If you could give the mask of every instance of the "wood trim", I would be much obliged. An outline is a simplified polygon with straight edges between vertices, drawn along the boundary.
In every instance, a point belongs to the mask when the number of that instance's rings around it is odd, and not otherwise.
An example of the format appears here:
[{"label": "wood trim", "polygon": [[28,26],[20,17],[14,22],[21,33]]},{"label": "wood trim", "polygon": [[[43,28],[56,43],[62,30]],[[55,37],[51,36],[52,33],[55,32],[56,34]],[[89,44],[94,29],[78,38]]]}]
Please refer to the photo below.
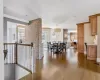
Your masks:
[{"label": "wood trim", "polygon": [[19,64],[17,64],[18,66],[24,69],[32,74],[32,71],[23,66]]},{"label": "wood trim", "polygon": [[79,25],[90,23],[91,22],[85,22],[81,23],[76,24]]},{"label": "wood trim", "polygon": [[88,16],[90,17],[95,16],[100,16],[100,13],[97,14]]},{"label": "wood trim", "polygon": [[18,45],[29,46],[33,46],[30,44],[19,44],[18,42]]},{"label": "wood trim", "polygon": [[13,45],[17,44],[18,45],[29,46],[33,46],[33,44],[26,44],[14,43],[4,43],[4,45]]},{"label": "wood trim", "polygon": [[85,22],[82,24],[86,24],[91,22]]},{"label": "wood trim", "polygon": [[18,47],[16,43],[15,46],[15,58],[14,56],[16,65],[18,62],[18,54],[17,56],[18,52],[17,49],[18,51]]},{"label": "wood trim", "polygon": [[11,64],[9,65],[13,64],[17,64],[15,63],[3,63],[6,64]]},{"label": "wood trim", "polygon": [[39,20],[43,20],[40,18],[36,18],[38,19],[30,20],[30,22],[33,22]]},{"label": "wood trim", "polygon": [[99,13],[97,14],[96,15],[96,16],[100,16],[100,13]]},{"label": "wood trim", "polygon": [[90,15],[89,17],[89,21],[90,23],[90,18],[93,17],[97,17],[97,15]]},{"label": "wood trim", "polygon": [[[20,78],[19,80],[27,80],[23,78],[26,78],[24,77],[31,75],[31,74],[30,73]],[[35,73],[32,73],[32,75],[35,75]],[[33,76],[31,76],[31,77],[32,77]],[[33,78],[33,80],[34,80],[34,79]]]},{"label": "wood trim", "polygon": [[4,43],[4,45],[12,45],[17,43]]},{"label": "wood trim", "polygon": [[90,17],[97,16],[95,15],[97,14],[93,15],[88,16]]},{"label": "wood trim", "polygon": [[84,25],[84,23],[77,23],[79,24],[75,24],[78,25]]}]

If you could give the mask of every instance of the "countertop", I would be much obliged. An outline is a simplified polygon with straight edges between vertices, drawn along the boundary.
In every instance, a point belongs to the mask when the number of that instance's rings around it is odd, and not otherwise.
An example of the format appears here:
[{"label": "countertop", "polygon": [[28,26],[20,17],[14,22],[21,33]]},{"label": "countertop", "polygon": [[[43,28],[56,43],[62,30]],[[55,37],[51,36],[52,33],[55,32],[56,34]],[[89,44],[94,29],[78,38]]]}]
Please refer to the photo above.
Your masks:
[{"label": "countertop", "polygon": [[98,45],[96,44],[86,44],[89,45]]}]

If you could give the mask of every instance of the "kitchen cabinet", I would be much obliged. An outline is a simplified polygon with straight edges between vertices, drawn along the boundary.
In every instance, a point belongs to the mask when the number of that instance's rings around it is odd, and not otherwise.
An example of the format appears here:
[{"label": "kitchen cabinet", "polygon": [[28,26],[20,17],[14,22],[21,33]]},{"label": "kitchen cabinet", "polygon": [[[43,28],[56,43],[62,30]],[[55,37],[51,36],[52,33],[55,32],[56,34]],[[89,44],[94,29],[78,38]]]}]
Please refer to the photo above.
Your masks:
[{"label": "kitchen cabinet", "polygon": [[80,53],[84,53],[84,24],[80,23],[81,24],[77,24],[77,34],[78,46],[78,52]]},{"label": "kitchen cabinet", "polygon": [[97,45],[87,45],[87,59],[90,60],[96,60],[97,56]]},{"label": "kitchen cabinet", "polygon": [[97,35],[97,15],[91,15],[93,16],[89,16],[89,18],[91,29],[91,34],[92,36]]},{"label": "kitchen cabinet", "polygon": [[78,52],[80,53],[84,53],[84,39],[85,38],[81,37],[79,38],[78,39]]}]

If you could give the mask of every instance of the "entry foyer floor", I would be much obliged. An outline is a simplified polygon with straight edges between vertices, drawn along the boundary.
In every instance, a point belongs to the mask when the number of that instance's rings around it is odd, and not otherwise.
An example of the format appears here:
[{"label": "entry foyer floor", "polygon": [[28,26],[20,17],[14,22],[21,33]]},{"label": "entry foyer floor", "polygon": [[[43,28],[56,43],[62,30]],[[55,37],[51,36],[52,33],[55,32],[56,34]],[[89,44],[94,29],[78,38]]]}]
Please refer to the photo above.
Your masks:
[{"label": "entry foyer floor", "polygon": [[69,48],[65,54],[64,53],[62,57],[61,55],[59,56],[53,55],[45,49],[44,50],[44,56],[43,60],[37,60],[36,69],[36,73],[32,74],[30,74],[26,76],[19,80],[100,80],[100,66],[95,64],[95,62],[94,61],[90,61],[85,58],[87,57],[83,55],[85,54],[80,53],[78,54],[73,48]]}]

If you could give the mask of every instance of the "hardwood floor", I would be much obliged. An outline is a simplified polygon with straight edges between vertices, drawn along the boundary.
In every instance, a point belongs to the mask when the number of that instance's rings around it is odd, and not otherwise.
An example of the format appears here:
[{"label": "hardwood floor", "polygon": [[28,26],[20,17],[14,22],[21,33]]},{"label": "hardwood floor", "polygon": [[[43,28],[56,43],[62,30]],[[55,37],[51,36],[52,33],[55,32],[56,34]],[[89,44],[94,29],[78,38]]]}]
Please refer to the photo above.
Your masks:
[{"label": "hardwood floor", "polygon": [[61,56],[51,55],[51,53],[48,53],[45,49],[44,52],[44,56],[43,60],[37,60],[36,67],[36,73],[32,74],[30,74],[26,76],[19,80],[100,80],[100,66],[96,65],[94,61],[89,61],[85,58],[87,57],[83,55],[85,54],[80,53],[79,55],[74,49],[70,48],[71,49],[68,49],[66,53]]}]

